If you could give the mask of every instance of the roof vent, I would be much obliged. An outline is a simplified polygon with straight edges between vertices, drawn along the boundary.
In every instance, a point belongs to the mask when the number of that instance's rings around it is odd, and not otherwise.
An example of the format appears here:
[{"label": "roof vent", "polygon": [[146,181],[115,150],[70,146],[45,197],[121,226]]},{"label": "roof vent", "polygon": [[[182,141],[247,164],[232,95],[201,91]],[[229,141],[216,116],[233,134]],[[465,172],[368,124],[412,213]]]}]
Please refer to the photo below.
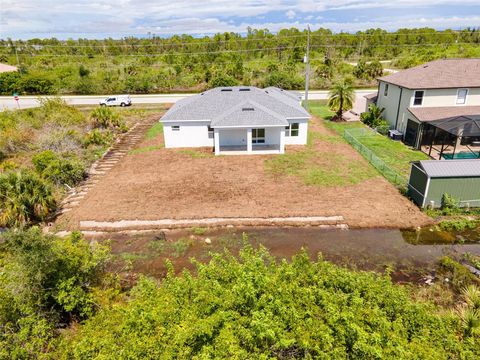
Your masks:
[{"label": "roof vent", "polygon": [[240,88],[239,91],[250,91],[250,89],[248,88]]},{"label": "roof vent", "polygon": [[242,108],[242,111],[254,111],[254,108],[250,107],[246,107]]},{"label": "roof vent", "polygon": [[221,89],[222,92],[229,92],[227,91],[231,92],[233,90],[231,89]]}]

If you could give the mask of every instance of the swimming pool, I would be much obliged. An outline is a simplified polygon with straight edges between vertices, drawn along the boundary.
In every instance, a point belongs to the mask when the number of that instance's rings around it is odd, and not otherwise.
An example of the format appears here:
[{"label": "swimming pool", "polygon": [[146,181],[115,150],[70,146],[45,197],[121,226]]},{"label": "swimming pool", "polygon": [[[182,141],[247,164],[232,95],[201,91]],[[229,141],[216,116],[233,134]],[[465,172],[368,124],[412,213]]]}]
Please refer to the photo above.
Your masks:
[{"label": "swimming pool", "polygon": [[442,155],[444,159],[448,160],[453,159],[480,159],[480,155],[479,153],[465,152],[458,152],[460,153],[455,153],[453,157],[452,154],[444,154]]}]

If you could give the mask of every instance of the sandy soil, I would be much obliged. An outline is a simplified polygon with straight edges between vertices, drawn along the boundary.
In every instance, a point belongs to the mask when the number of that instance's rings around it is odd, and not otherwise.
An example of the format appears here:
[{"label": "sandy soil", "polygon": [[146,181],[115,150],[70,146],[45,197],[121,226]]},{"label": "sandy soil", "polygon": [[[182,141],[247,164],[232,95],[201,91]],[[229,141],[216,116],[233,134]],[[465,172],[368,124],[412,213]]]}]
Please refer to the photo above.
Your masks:
[{"label": "sandy soil", "polygon": [[[272,217],[295,216],[343,216],[349,227],[374,227],[407,228],[426,225],[432,221],[381,176],[374,177],[358,184],[338,187],[305,186],[299,178],[292,176],[274,177],[265,171],[264,161],[272,155],[210,157],[211,149],[201,149],[205,157],[193,158],[191,154],[177,149],[162,149],[127,155],[101,179],[99,183],[89,191],[78,207],[66,215],[70,228],[76,228],[81,220],[94,220],[99,221],[175,219],[223,217]],[[335,152],[366,166],[370,166],[352,147],[342,142],[319,141],[317,145],[319,151]],[[164,139],[162,135],[155,139],[143,141],[137,148],[162,145]],[[317,119],[310,126],[321,134],[332,135]],[[286,151],[298,151],[294,146]]]}]

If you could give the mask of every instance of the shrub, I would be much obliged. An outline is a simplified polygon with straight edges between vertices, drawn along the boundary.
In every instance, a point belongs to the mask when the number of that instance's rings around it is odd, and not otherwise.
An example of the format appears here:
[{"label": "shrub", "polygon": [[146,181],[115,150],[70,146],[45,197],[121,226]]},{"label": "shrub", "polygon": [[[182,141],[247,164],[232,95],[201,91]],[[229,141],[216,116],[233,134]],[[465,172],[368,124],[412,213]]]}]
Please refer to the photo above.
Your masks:
[{"label": "shrub", "polygon": [[367,112],[362,113],[360,117],[361,121],[368,126],[374,128],[378,128],[376,127],[387,125],[388,127],[388,123],[385,120],[382,115],[384,111],[384,108],[380,108],[374,104],[370,104]]},{"label": "shrub", "polygon": [[56,90],[56,85],[55,80],[51,78],[45,74],[25,74],[19,81],[19,87],[21,92],[34,95],[36,94],[41,95],[53,94]]},{"label": "shrub", "polygon": [[442,196],[441,203],[441,209],[445,211],[453,211],[458,209],[459,207],[459,200],[450,195],[446,193],[445,192]]},{"label": "shrub", "polygon": [[83,140],[83,143],[85,147],[92,145],[105,146],[111,144],[113,140],[113,134],[109,131],[102,131],[99,129],[93,129],[93,130],[86,134]]},{"label": "shrub", "polygon": [[[12,160],[6,160],[0,163],[0,170],[7,171],[9,171],[17,169],[18,165]],[[1,156],[0,159],[1,161]]]},{"label": "shrub", "polygon": [[77,159],[69,159],[63,158],[51,151],[47,150],[36,155],[31,159],[37,172],[45,178],[57,185],[61,185],[65,184],[69,186],[73,186],[85,178],[86,174],[85,168],[83,163]]},{"label": "shrub", "polygon": [[108,107],[98,107],[91,112],[90,116],[93,121],[95,128],[102,128],[106,129],[111,128],[121,128],[124,124],[119,114],[110,108]]},{"label": "shrub", "polygon": [[100,285],[109,251],[107,247],[97,244],[90,245],[77,232],[65,238],[58,238],[51,235],[43,235],[39,228],[32,228],[28,230],[15,230],[0,235],[0,359],[13,359],[40,358],[43,353],[51,349],[51,343],[55,327],[64,326],[74,320],[81,320],[91,315],[96,309],[95,288]]},{"label": "shrub", "polygon": [[5,73],[0,73],[0,94],[11,96],[14,92],[19,93],[21,89],[20,84],[21,74],[17,72],[9,72]]},{"label": "shrub", "polygon": [[210,88],[220,87],[224,87],[235,86],[239,84],[238,80],[228,75],[218,74],[220,75],[217,75],[209,81],[208,86]]},{"label": "shrub", "polygon": [[302,78],[296,76],[291,74],[292,73],[278,71],[274,71],[267,75],[264,82],[264,87],[275,86],[284,89],[291,89],[289,90],[297,89],[301,89],[304,82]]},{"label": "shrub", "polygon": [[440,261],[439,272],[442,277],[448,278],[451,285],[456,292],[460,292],[464,288],[472,284],[479,283],[478,279],[464,266],[462,264],[448,256],[444,256]]},{"label": "shrub", "polygon": [[0,226],[22,226],[37,222],[43,221],[55,211],[56,207],[56,201],[51,187],[47,182],[31,171],[24,170],[17,172],[8,172],[0,175]]},{"label": "shrub", "polygon": [[462,330],[458,319],[450,314],[437,314],[433,306],[412,302],[406,289],[393,285],[387,277],[343,269],[322,260],[313,263],[305,252],[294,257],[291,262],[283,261],[278,263],[263,249],[256,251],[248,247],[241,251],[238,259],[231,255],[215,255],[208,265],[197,263],[196,276],[186,272],[176,277],[172,268],[159,286],[152,280],[142,279],[132,291],[130,301],[101,311],[65,338],[62,349],[65,359],[105,358],[114,353],[123,359],[147,358],[250,359],[293,358],[377,359],[400,358],[473,358],[480,353],[477,339],[472,337],[461,339]]}]

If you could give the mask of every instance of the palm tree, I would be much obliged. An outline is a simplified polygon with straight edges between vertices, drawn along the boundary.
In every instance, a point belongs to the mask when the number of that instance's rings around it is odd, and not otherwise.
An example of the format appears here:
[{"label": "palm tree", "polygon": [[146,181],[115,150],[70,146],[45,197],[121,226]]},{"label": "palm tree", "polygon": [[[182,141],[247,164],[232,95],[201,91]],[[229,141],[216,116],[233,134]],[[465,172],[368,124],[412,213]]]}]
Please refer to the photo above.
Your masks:
[{"label": "palm tree", "polygon": [[336,112],[336,118],[341,121],[342,115],[344,111],[353,107],[354,95],[354,90],[350,81],[344,78],[343,80],[336,82],[333,86],[330,92],[328,101],[328,105],[330,109]]},{"label": "palm tree", "polygon": [[361,114],[360,118],[362,122],[369,126],[373,128],[375,128],[381,124],[384,120],[383,116],[384,108],[379,108],[378,106],[374,104],[370,104],[368,108],[368,111]]},{"label": "palm tree", "polygon": [[33,222],[43,221],[56,210],[56,201],[51,186],[33,172],[29,171],[21,171],[19,172],[10,172],[0,175],[0,226],[23,226]]}]

